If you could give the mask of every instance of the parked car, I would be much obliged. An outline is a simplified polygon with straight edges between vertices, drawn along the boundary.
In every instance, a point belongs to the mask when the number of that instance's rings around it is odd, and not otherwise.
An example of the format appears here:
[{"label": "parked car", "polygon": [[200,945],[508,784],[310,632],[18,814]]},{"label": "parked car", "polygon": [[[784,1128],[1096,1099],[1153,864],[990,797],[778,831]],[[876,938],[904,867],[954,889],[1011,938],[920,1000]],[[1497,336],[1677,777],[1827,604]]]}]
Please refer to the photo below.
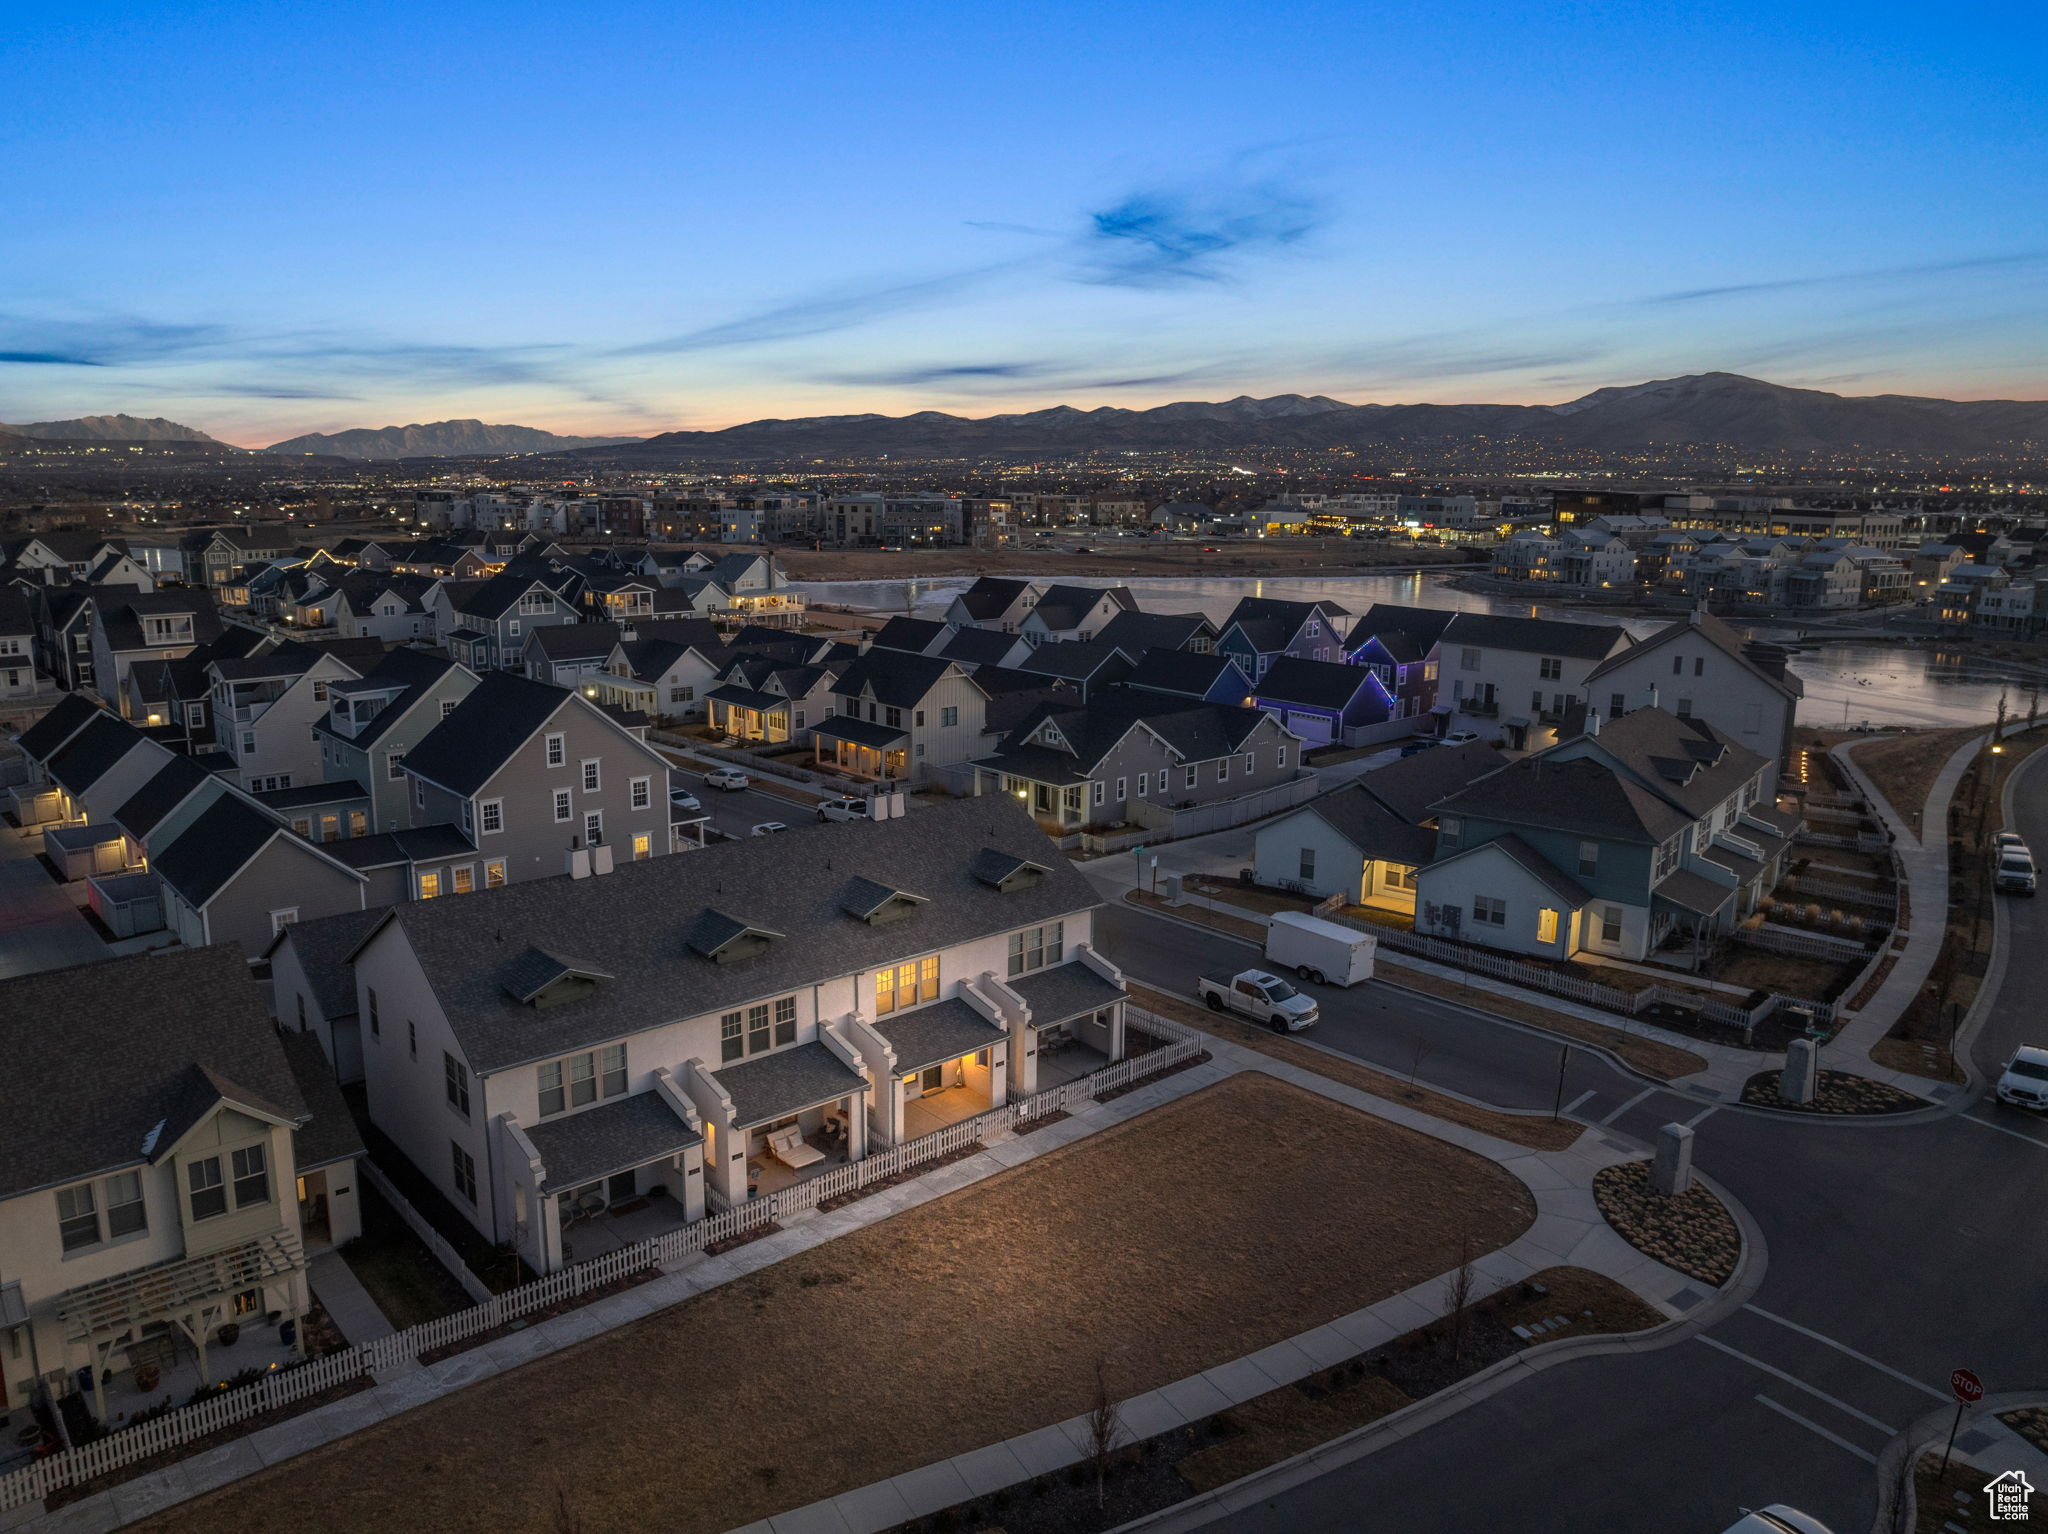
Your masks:
[{"label": "parked car", "polygon": [[831,821],[865,821],[871,818],[871,801],[848,796],[823,801],[818,807],[818,818],[820,822]]},{"label": "parked car", "polygon": [[1995,851],[2002,856],[2009,849],[2031,854],[2023,838],[2013,831],[2002,831],[1994,834],[1992,841]]},{"label": "parked car", "polygon": [[756,837],[768,836],[788,830],[787,824],[779,821],[768,821],[753,825],[750,830],[750,835]]},{"label": "parked car", "polygon": [[751,785],[751,779],[746,773],[734,768],[723,768],[714,770],[706,774],[704,780],[707,786],[729,792],[748,789]]},{"label": "parked car", "polygon": [[1299,1031],[1316,1023],[1320,1012],[1316,1001],[1274,975],[1256,969],[1236,972],[1220,971],[1204,974],[1198,983],[1197,991],[1211,1011],[1231,1011],[1265,1024],[1277,1032]]},{"label": "parked car", "polygon": [[1452,747],[1478,743],[1482,738],[1478,732],[1470,729],[1455,730],[1441,737],[1441,744]]},{"label": "parked car", "polygon": [[2040,1110],[2048,1110],[2048,1048],[2037,1046],[2020,1046],[2006,1064],[1993,1090],[1999,1102]]},{"label": "parked car", "polygon": [[701,811],[702,807],[700,800],[686,789],[676,788],[671,790],[671,803],[674,810],[693,813]]},{"label": "parked car", "polygon": [[1998,893],[2033,895],[2037,892],[2037,875],[2035,865],[2030,855],[2024,851],[2007,849],[2000,852],[1993,885]]},{"label": "parked car", "polygon": [[1811,1516],[1783,1504],[1772,1504],[1760,1509],[1745,1511],[1743,1516],[1724,1530],[1722,1534],[1832,1534],[1827,1526]]},{"label": "parked car", "polygon": [[1440,743],[1433,737],[1418,737],[1402,745],[1400,755],[1405,758],[1436,747]]}]

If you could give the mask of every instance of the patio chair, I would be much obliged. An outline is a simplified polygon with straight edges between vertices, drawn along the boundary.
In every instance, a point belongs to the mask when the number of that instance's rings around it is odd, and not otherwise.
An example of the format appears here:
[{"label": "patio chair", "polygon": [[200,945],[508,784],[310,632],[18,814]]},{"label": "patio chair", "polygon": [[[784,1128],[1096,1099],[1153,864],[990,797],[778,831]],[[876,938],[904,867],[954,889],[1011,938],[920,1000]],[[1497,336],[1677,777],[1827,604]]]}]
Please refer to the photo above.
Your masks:
[{"label": "patio chair", "polygon": [[773,1156],[794,1170],[814,1164],[826,1159],[823,1153],[805,1142],[797,1125],[791,1125],[767,1135],[767,1146]]}]

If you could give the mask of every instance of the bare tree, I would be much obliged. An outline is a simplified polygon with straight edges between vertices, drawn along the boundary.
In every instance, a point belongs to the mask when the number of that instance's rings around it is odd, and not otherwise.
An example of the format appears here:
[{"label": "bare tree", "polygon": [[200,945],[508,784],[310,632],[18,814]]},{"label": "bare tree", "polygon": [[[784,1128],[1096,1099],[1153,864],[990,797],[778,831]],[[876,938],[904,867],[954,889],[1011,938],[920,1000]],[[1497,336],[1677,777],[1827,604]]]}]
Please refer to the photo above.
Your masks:
[{"label": "bare tree", "polygon": [[1410,1039],[1408,1080],[1411,1087],[1417,1087],[1420,1070],[1434,1050],[1435,1040],[1427,1028],[1418,1027]]},{"label": "bare tree", "polygon": [[1096,1386],[1095,1397],[1088,1416],[1090,1456],[1095,1469],[1098,1509],[1106,1506],[1106,1481],[1114,1453],[1122,1434],[1120,1414],[1107,1389],[1102,1360],[1098,1358],[1095,1368]]},{"label": "bare tree", "polygon": [[1446,1323],[1454,1364],[1462,1362],[1470,1328],[1470,1310],[1477,1279],[1474,1263],[1474,1240],[1468,1232],[1460,1238],[1460,1260],[1458,1266],[1445,1279]]}]

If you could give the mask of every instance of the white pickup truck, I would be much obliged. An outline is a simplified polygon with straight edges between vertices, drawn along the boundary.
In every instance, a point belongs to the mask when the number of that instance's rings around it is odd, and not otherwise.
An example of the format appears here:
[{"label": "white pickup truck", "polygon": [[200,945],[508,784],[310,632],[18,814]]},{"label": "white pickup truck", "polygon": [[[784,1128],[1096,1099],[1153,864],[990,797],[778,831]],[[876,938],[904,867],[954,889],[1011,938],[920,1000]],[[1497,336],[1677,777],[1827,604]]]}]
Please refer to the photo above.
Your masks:
[{"label": "white pickup truck", "polygon": [[1276,976],[1258,969],[1235,972],[1214,971],[1201,977],[1196,990],[1211,1011],[1232,1011],[1266,1025],[1278,1032],[1297,1031],[1316,1023],[1320,1012],[1316,1001]]}]

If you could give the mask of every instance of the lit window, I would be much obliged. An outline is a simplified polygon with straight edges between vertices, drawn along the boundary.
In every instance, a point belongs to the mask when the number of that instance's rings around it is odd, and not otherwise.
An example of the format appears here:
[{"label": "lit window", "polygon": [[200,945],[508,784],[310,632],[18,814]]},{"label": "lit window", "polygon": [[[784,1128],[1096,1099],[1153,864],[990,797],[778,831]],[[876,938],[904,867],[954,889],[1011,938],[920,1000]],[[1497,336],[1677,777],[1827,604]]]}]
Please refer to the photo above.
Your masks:
[{"label": "lit window", "polygon": [[423,901],[437,898],[441,892],[440,875],[437,871],[421,872],[418,877],[419,894],[418,898]]},{"label": "lit window", "polygon": [[485,865],[485,888],[497,888],[502,886],[506,880],[504,859],[488,861]]}]

